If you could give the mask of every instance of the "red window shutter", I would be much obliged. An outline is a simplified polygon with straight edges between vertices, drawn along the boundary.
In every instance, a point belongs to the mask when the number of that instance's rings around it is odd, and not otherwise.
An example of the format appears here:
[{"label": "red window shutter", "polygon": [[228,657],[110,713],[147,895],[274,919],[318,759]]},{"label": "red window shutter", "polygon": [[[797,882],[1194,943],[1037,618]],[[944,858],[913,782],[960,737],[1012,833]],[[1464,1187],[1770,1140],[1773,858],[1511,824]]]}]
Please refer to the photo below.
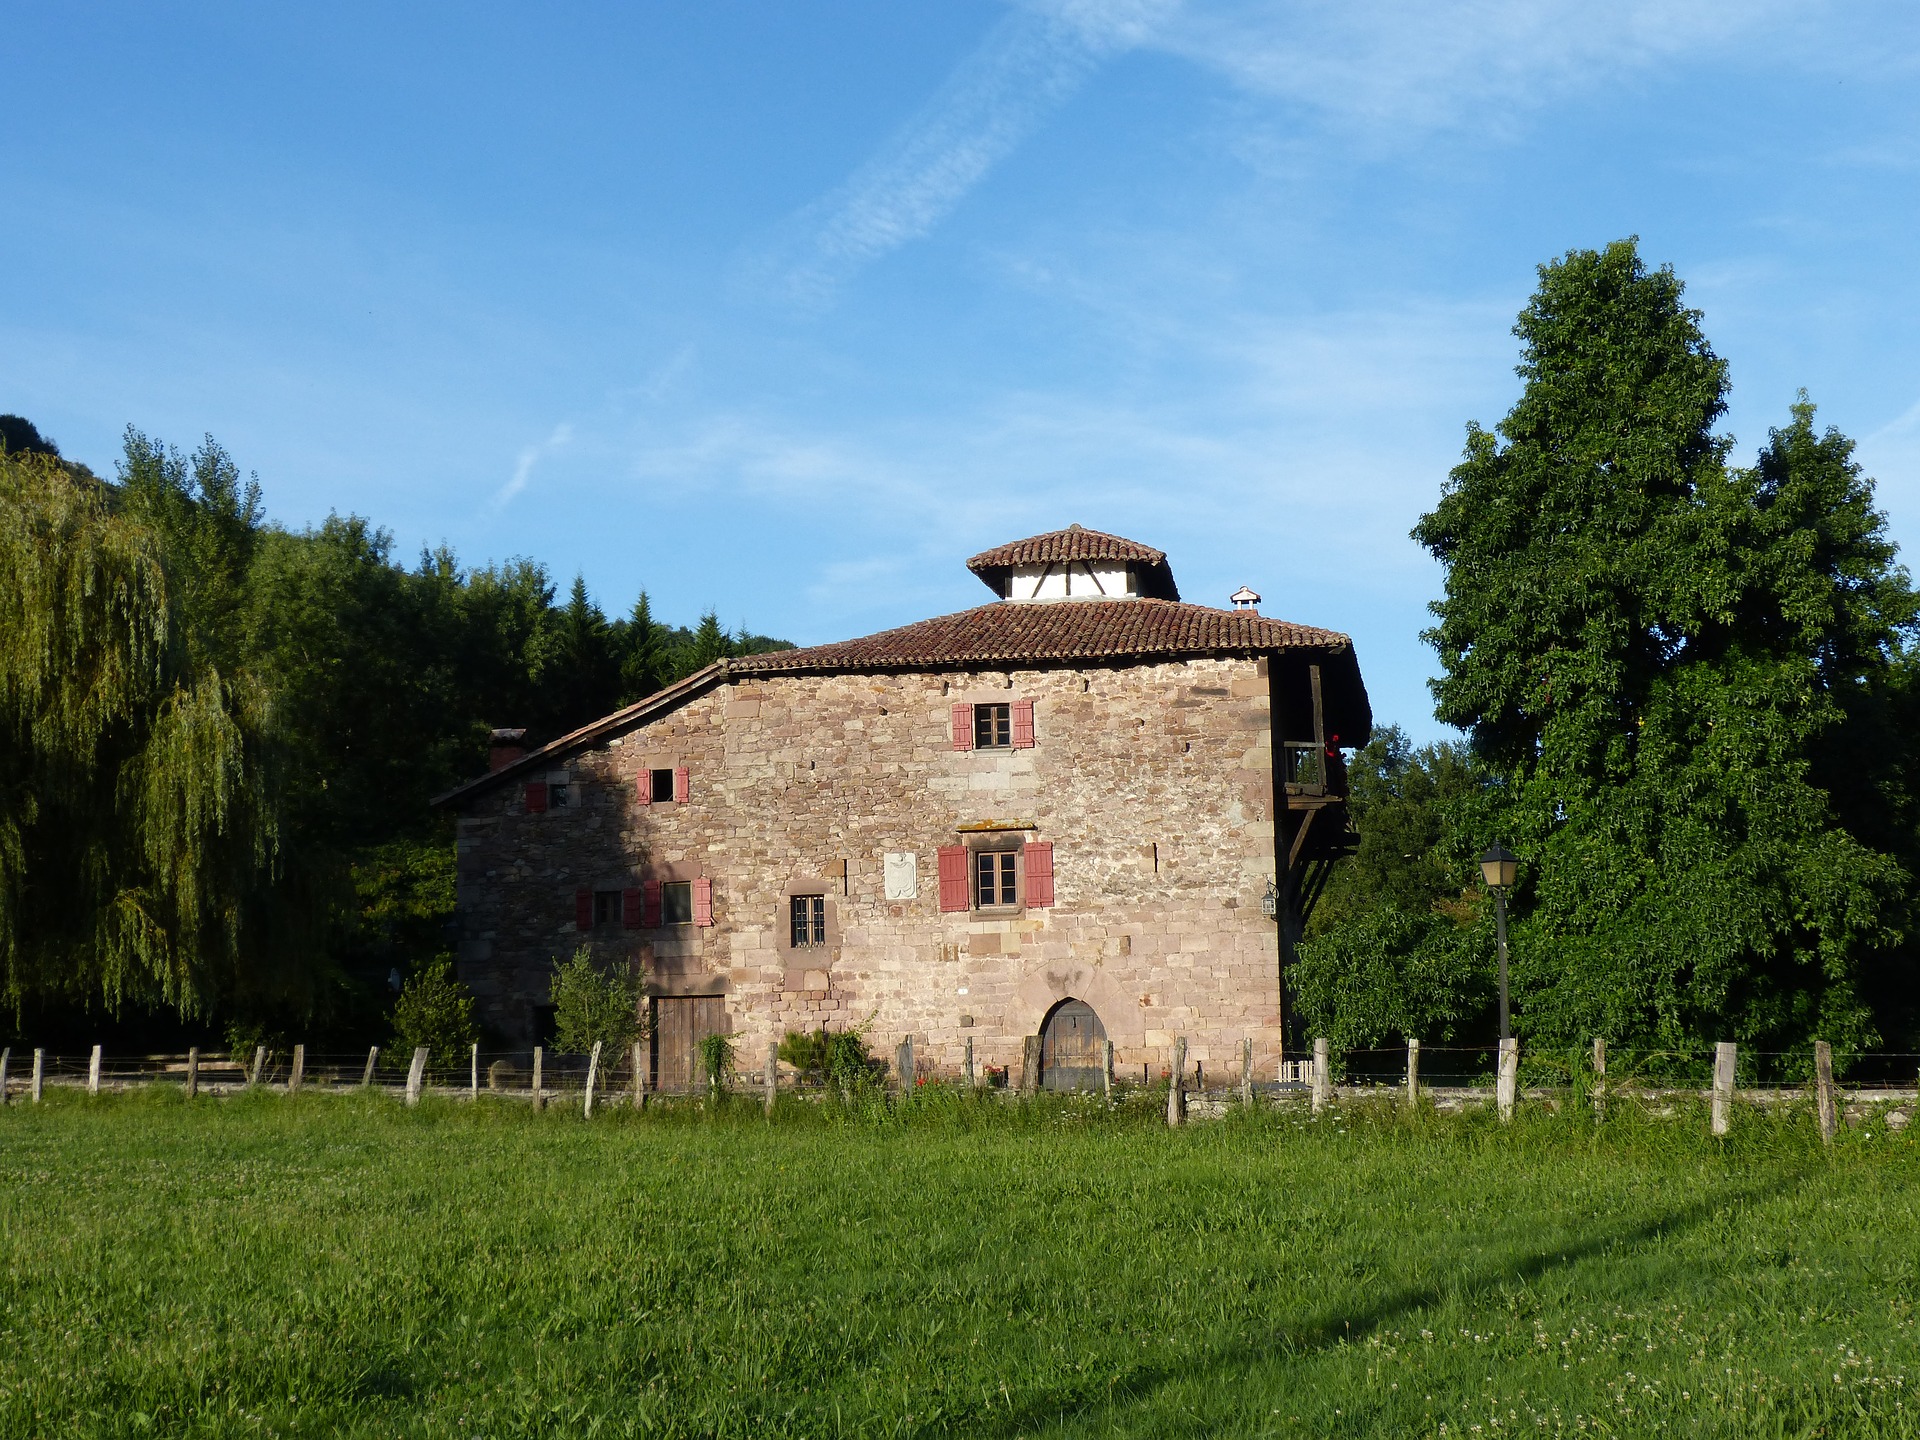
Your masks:
[{"label": "red window shutter", "polygon": [[969,907],[967,861],[967,849],[963,846],[939,847],[938,860],[940,907],[943,912],[968,911]]},{"label": "red window shutter", "polygon": [[547,809],[548,794],[546,782],[527,782],[525,789],[525,813],[544,813]]},{"label": "red window shutter", "polygon": [[645,880],[643,885],[644,925],[648,928],[659,928],[662,924],[663,911],[662,900],[662,882],[658,880]]},{"label": "red window shutter", "polygon": [[622,890],[622,924],[625,929],[639,929],[642,922],[642,910],[641,891],[635,887]]},{"label": "red window shutter", "polygon": [[952,705],[952,748],[957,751],[969,751],[973,749],[974,733],[974,707],[970,704],[963,703]]},{"label": "red window shutter", "polygon": [[1030,842],[1024,847],[1025,865],[1025,905],[1030,908],[1050,907],[1054,905],[1053,847],[1051,843]]},{"label": "red window shutter", "polygon": [[1035,744],[1034,702],[1029,699],[1013,701],[1011,707],[1012,748],[1033,748]]},{"label": "red window shutter", "polygon": [[674,771],[674,777],[673,782],[675,803],[684,804],[688,802],[690,795],[690,770],[686,767],[677,767]]},{"label": "red window shutter", "polygon": [[648,806],[652,803],[651,788],[651,771],[644,766],[640,771],[636,780],[635,789],[636,801],[639,806]]},{"label": "red window shutter", "polygon": [[576,921],[577,929],[584,931],[591,929],[593,924],[593,891],[584,888],[576,890]]},{"label": "red window shutter", "polygon": [[705,927],[713,925],[713,894],[711,878],[701,877],[693,881],[693,921],[695,925]]}]

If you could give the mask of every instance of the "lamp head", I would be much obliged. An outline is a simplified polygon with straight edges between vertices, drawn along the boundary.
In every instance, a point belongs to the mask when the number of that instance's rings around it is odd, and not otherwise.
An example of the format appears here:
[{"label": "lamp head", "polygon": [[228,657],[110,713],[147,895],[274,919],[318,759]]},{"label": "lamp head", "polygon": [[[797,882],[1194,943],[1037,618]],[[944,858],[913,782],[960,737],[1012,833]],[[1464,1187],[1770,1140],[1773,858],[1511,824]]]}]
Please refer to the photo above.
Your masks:
[{"label": "lamp head", "polygon": [[1517,877],[1517,858],[1501,844],[1496,843],[1479,859],[1484,881],[1490,890],[1504,890],[1512,887]]}]

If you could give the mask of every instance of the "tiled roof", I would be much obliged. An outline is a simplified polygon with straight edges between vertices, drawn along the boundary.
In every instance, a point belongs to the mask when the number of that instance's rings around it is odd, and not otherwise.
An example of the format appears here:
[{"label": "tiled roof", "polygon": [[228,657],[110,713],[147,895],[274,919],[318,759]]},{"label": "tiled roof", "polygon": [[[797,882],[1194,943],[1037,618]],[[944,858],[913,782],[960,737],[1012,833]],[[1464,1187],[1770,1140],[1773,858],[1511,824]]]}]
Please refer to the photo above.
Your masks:
[{"label": "tiled roof", "polygon": [[968,568],[976,573],[1013,566],[1074,561],[1117,560],[1156,566],[1166,564],[1164,552],[1125,538],[1086,529],[1076,524],[1064,530],[1055,531],[1004,544],[976,555],[967,561]]},{"label": "tiled roof", "polygon": [[1343,634],[1271,619],[1246,610],[1226,610],[1146,598],[1119,600],[1068,600],[1034,603],[1000,602],[848,641],[734,659],[729,668],[734,674],[997,665],[1068,660],[1258,652],[1294,649],[1349,650],[1352,642]]}]

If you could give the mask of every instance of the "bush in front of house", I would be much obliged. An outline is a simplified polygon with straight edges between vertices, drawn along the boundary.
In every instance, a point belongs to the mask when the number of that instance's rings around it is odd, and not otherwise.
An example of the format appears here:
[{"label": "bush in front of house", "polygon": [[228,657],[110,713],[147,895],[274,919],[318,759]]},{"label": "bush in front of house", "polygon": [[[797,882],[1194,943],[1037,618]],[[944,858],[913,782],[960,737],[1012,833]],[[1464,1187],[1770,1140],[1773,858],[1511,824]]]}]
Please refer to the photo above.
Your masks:
[{"label": "bush in front of house", "polygon": [[587,947],[582,947],[556,967],[549,991],[555,1008],[555,1045],[561,1053],[586,1054],[599,1042],[606,1056],[618,1055],[647,1032],[641,1018],[646,992],[643,979],[625,964],[609,969],[597,965]]},{"label": "bush in front of house", "polygon": [[408,980],[396,1002],[393,1017],[396,1046],[405,1054],[422,1045],[428,1049],[434,1065],[453,1066],[466,1059],[472,1044],[479,1038],[472,992],[455,976],[450,958],[442,956],[431,961]]}]

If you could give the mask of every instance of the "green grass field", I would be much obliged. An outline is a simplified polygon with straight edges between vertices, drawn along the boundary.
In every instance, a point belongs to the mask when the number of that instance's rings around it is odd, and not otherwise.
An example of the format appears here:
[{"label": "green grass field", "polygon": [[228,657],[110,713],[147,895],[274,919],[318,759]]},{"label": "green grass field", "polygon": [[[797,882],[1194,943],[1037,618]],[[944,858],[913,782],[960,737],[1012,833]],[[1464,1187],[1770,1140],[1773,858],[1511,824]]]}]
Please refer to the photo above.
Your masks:
[{"label": "green grass field", "polygon": [[1638,1119],[1622,1104],[1606,1126],[1536,1114],[1503,1128],[1489,1118],[1271,1112],[1165,1131],[1140,1107],[1110,1115],[1071,1103],[1020,1108],[937,1099],[893,1118],[609,1113],[587,1124],[575,1113],[430,1101],[412,1113],[383,1097],[60,1096],[0,1113],[0,1435],[719,1435],[1912,1435],[1920,1433],[1920,1146],[1871,1126],[1821,1147],[1806,1116],[1743,1116],[1728,1142],[1710,1141],[1699,1118]]}]

